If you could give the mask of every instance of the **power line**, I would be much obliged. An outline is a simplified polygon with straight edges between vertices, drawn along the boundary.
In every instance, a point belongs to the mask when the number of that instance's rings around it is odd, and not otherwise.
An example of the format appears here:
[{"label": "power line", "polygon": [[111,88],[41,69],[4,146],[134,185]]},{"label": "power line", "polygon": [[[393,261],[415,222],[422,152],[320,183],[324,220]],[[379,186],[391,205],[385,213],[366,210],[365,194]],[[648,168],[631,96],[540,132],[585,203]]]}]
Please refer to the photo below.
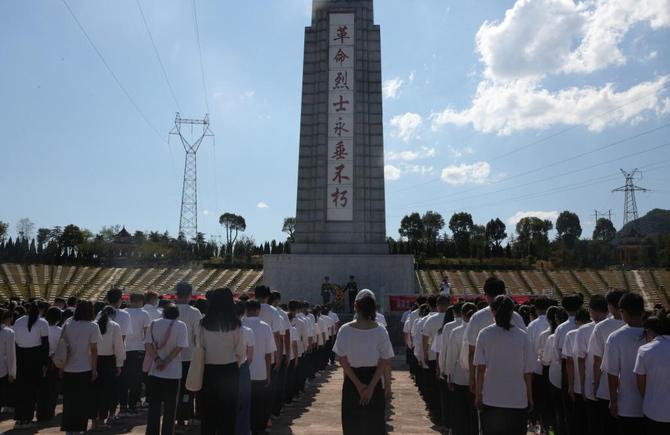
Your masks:
[{"label": "power line", "polygon": [[179,103],[173,88],[169,79],[165,68],[158,50],[153,37],[140,2],[140,0],[135,0],[142,19],[143,23],[152,45],[154,53],[156,57],[161,68],[162,73],[166,83],[169,89],[171,96],[174,101],[178,111],[182,112],[181,111]]},{"label": "power line", "polygon": [[[551,163],[531,170],[513,175],[499,181],[498,183],[502,183],[517,178],[551,168],[586,156],[615,146],[625,142],[639,138],[653,133],[662,129],[670,127],[670,123],[667,123],[624,138],[607,144],[589,151],[584,152],[574,156]],[[452,199],[482,188],[482,186],[476,186],[460,192],[452,193],[438,199],[432,200],[429,202],[443,201],[448,199]],[[409,207],[426,203],[425,201],[421,203],[412,203],[405,205],[400,206],[402,207]]]},{"label": "power line", "polygon": [[192,1],[193,8],[194,26],[197,44],[198,48],[200,68],[201,73],[202,85],[204,93],[205,105],[208,113],[210,112],[208,100],[208,94],[205,76],[201,43],[200,38],[199,26],[196,5],[196,0]]},{"label": "power line", "polygon": [[[548,136],[538,139],[520,147],[514,149],[510,151],[494,157],[487,161],[491,162],[499,160],[514,154],[520,151],[534,146],[547,141],[582,126],[582,124],[576,124],[565,128]],[[608,115],[624,107],[657,94],[657,92],[670,86],[670,81],[669,83],[661,87],[658,91],[650,92],[604,112],[593,115],[585,119],[585,122]],[[436,177],[420,183],[394,190],[391,193],[399,192],[408,190],[438,181],[442,178]]]}]

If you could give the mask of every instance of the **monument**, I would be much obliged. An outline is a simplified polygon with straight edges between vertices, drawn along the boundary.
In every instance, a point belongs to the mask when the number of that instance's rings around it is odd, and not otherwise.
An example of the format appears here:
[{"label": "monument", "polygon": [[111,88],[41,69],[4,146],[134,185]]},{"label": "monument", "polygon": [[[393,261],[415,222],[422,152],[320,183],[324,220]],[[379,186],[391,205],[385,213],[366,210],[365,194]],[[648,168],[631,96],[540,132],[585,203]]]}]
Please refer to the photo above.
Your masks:
[{"label": "monument", "polygon": [[355,275],[359,288],[370,288],[383,298],[379,300],[384,306],[387,294],[414,294],[416,284],[413,256],[389,255],[386,239],[381,57],[380,28],[374,24],[373,0],[313,0],[312,24],[306,28],[303,79],[295,239],[291,246],[291,254],[264,256],[264,280],[267,285],[282,292],[286,298],[298,298],[316,302],[321,300],[320,287],[324,277],[329,276],[332,283],[344,285],[350,275]]}]

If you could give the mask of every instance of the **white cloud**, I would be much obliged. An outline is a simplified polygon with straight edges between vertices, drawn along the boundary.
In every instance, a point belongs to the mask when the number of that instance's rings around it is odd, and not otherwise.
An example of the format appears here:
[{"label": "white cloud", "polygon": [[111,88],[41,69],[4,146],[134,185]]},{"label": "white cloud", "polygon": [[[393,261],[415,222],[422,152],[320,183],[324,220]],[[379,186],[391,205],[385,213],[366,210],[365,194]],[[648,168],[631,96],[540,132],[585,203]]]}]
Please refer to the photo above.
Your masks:
[{"label": "white cloud", "polygon": [[269,207],[269,206],[266,202],[262,202],[262,201],[258,203],[256,207],[260,209],[268,209]]},{"label": "white cloud", "polygon": [[391,126],[394,127],[393,135],[399,138],[405,142],[408,142],[414,135],[416,131],[423,123],[423,118],[419,114],[408,112],[407,113],[393,117],[390,122]]},{"label": "white cloud", "polygon": [[519,211],[507,220],[508,224],[515,226],[520,220],[526,217],[535,217],[539,218],[543,220],[550,220],[553,222],[555,222],[559,215],[558,211],[552,210],[554,211]]},{"label": "white cloud", "polygon": [[210,211],[205,209],[206,210],[203,210],[202,214],[206,216],[210,214]]},{"label": "white cloud", "polygon": [[253,98],[255,95],[255,91],[253,90],[249,90],[244,92],[244,97],[248,99]]},{"label": "white cloud", "polygon": [[474,149],[470,147],[466,147],[460,148],[449,146],[448,149],[450,153],[453,158],[460,158],[464,156],[465,155],[470,155],[474,154]]},{"label": "white cloud", "polygon": [[434,170],[434,166],[422,165],[407,165],[407,166],[406,170],[410,172],[419,174],[423,176],[423,175],[427,175],[432,174]]},{"label": "white cloud", "polygon": [[450,165],[442,170],[441,177],[442,181],[452,185],[475,184],[483,184],[487,183],[491,172],[491,168],[489,162],[477,162],[473,164]]},{"label": "white cloud", "polygon": [[410,72],[408,79],[408,80],[411,85],[414,81],[416,76],[416,71],[414,70]]},{"label": "white cloud", "polygon": [[386,165],[384,168],[384,176],[385,180],[390,181],[395,181],[399,179],[401,175],[401,171],[398,167],[391,165]]},{"label": "white cloud", "polygon": [[543,89],[536,80],[516,80],[508,82],[494,82],[486,79],[480,83],[470,108],[460,111],[448,108],[441,112],[432,115],[432,126],[435,131],[445,124],[464,125],[471,124],[475,130],[502,135],[507,135],[517,131],[529,129],[545,129],[557,124],[586,126],[589,130],[597,132],[607,127],[640,120],[646,115],[654,114],[659,115],[668,113],[668,107],[664,105],[661,93],[670,80],[670,76],[661,76],[655,80],[640,83],[624,91],[617,92],[611,82],[599,88],[591,87],[572,87],[553,92]]},{"label": "white cloud", "polygon": [[384,81],[382,88],[383,98],[386,99],[395,99],[399,97],[401,89],[404,83],[404,81],[398,77]]},{"label": "white cloud", "polygon": [[658,55],[658,52],[654,50],[647,54],[647,55],[645,58],[645,60],[651,60],[655,59]]},{"label": "white cloud", "polygon": [[386,161],[404,161],[408,162],[420,159],[425,159],[434,157],[436,154],[435,148],[424,147],[422,146],[420,150],[406,150],[397,152],[393,151],[388,151],[386,154]]}]

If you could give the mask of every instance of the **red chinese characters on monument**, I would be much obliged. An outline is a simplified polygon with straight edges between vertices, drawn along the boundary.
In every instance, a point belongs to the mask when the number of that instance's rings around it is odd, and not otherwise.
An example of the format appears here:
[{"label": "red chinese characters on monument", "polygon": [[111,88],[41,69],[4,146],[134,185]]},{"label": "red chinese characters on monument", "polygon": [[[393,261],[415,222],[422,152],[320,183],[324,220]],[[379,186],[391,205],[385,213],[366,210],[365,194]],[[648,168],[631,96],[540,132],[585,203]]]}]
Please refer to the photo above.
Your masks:
[{"label": "red chinese characters on monument", "polygon": [[342,191],[338,188],[336,188],[335,192],[331,194],[332,202],[335,206],[335,208],[343,208],[347,207],[348,203],[348,191],[346,190],[342,190]]}]

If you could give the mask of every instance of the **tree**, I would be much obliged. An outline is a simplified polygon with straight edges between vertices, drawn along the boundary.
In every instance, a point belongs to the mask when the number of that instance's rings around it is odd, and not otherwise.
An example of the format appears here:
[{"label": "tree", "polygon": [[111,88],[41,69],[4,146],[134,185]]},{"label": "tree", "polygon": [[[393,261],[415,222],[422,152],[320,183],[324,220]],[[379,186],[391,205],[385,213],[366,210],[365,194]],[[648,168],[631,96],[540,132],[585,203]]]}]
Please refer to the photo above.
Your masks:
[{"label": "tree", "polygon": [[244,232],[246,229],[246,224],[245,220],[242,216],[231,213],[225,213],[219,217],[219,221],[220,225],[224,226],[226,230],[226,253],[228,253],[233,247],[237,239],[239,232]]},{"label": "tree", "polygon": [[599,218],[596,223],[594,231],[592,236],[593,240],[605,241],[608,242],[612,241],[616,236],[616,230],[613,224],[610,219],[604,218]]},{"label": "tree", "polygon": [[401,220],[400,228],[398,230],[401,237],[405,237],[410,242],[414,243],[419,241],[423,238],[425,229],[423,221],[419,213],[415,213],[417,212],[407,215]]},{"label": "tree", "polygon": [[469,256],[469,246],[470,238],[474,223],[471,214],[464,212],[454,213],[449,222],[449,227],[453,234],[453,238],[456,245],[457,253],[458,256],[465,257]]},{"label": "tree", "polygon": [[70,255],[77,252],[78,248],[84,241],[84,237],[80,228],[76,225],[70,224],[64,228],[59,240],[60,247],[64,250],[66,255]]},{"label": "tree", "polygon": [[578,240],[582,233],[582,228],[580,224],[580,220],[577,214],[569,211],[563,211],[556,220],[556,231],[557,229],[559,239],[569,248],[573,248],[576,241]]},{"label": "tree", "polygon": [[524,256],[534,255],[544,258],[546,257],[549,244],[548,232],[553,229],[553,223],[549,220],[545,220],[535,217],[524,217],[516,224],[516,231],[518,235],[516,242],[517,250]]},{"label": "tree", "polygon": [[108,226],[103,226],[99,233],[102,237],[104,241],[109,242],[113,241],[115,236],[121,231],[122,226],[117,224],[118,225]]},{"label": "tree", "polygon": [[288,234],[288,240],[292,242],[294,239],[295,228],[296,222],[295,217],[285,217],[283,223],[282,232],[284,232]]},{"label": "tree", "polygon": [[0,221],[0,243],[4,242],[5,239],[8,233],[9,225],[7,223]]},{"label": "tree", "polygon": [[32,234],[34,229],[34,224],[27,218],[21,218],[17,223],[17,233],[20,239],[28,239],[32,238]]},{"label": "tree", "polygon": [[422,216],[422,221],[424,229],[424,239],[429,243],[433,244],[437,241],[440,231],[444,228],[445,224],[444,218],[438,212],[432,211],[428,211]]},{"label": "tree", "polygon": [[502,254],[502,250],[501,245],[502,241],[507,238],[506,225],[498,218],[494,219],[496,220],[491,220],[486,224],[485,235],[488,244],[492,251],[497,255]]}]

